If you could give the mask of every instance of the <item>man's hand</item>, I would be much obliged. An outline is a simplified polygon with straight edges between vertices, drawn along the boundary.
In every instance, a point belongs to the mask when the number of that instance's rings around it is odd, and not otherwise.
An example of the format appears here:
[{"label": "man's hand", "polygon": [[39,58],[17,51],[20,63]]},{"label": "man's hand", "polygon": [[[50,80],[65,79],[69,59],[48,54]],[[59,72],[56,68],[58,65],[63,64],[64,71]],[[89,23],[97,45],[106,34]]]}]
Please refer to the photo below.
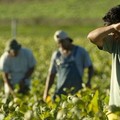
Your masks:
[{"label": "man's hand", "polygon": [[[8,88],[9,86],[9,91],[14,98],[16,97],[16,93],[15,93],[12,85],[11,84],[7,84]],[[6,84],[6,83],[5,82],[5,84]]]},{"label": "man's hand", "polygon": [[12,90],[10,90],[10,92],[15,99],[16,95],[14,91]]},{"label": "man's hand", "polygon": [[112,25],[114,29],[118,31],[119,33],[120,31],[120,23],[116,23],[118,24],[114,24]]},{"label": "man's hand", "polygon": [[86,85],[86,87],[91,88],[91,86],[90,82],[87,82]]},{"label": "man's hand", "polygon": [[46,92],[44,92],[43,99],[44,102],[46,102],[47,96],[48,96]]},{"label": "man's hand", "polygon": [[19,86],[19,93],[24,93],[25,89],[26,89],[25,86],[25,80],[24,79],[20,81]]},{"label": "man's hand", "polygon": [[21,80],[19,84],[19,88],[20,88],[18,92],[19,93],[25,94],[29,92],[27,91],[31,90],[29,89],[29,85],[26,85],[25,80],[24,78],[23,80]]}]

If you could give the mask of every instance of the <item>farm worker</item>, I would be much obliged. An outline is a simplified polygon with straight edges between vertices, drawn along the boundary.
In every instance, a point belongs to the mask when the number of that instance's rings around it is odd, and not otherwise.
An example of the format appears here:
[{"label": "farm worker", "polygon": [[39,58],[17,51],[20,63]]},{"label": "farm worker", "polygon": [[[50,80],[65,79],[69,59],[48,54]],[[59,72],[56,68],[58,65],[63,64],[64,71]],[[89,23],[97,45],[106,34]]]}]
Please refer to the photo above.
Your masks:
[{"label": "farm worker", "polygon": [[0,70],[2,71],[2,75],[4,82],[4,86],[5,94],[8,95],[9,95],[10,92],[13,95],[15,95],[14,89],[15,87],[15,85],[19,85],[19,92],[24,94],[24,93],[28,92],[28,91],[30,87],[30,78],[34,70],[36,63],[36,61],[31,51],[32,50],[26,49],[28,48],[24,48],[14,39],[13,39],[9,41],[6,46],[5,51],[2,55],[0,59]]},{"label": "farm worker", "polygon": [[[109,104],[110,108],[109,112],[112,112],[112,108],[119,107],[120,107],[120,5],[118,5],[112,8],[107,12],[103,18],[103,20],[105,23],[105,25],[96,29],[92,31],[88,34],[88,38],[92,43],[96,44],[99,49],[102,50],[109,52],[112,56],[112,63],[111,80],[110,93],[110,97]],[[118,120],[115,118],[113,118],[111,117],[112,113],[108,115],[109,119],[110,120],[114,120],[112,119]],[[120,117],[119,119],[120,120]]]},{"label": "farm worker", "polygon": [[[57,30],[54,35],[54,39],[55,41],[58,46],[58,50],[55,51],[52,56],[51,60],[51,64],[49,69],[49,73],[47,77],[46,84],[44,92],[43,99],[45,101],[48,95],[48,93],[54,81],[56,74],[58,75],[57,85],[56,86],[56,90],[53,97],[53,100],[55,100],[56,95],[60,96],[62,94],[67,95],[67,93],[75,94],[78,91],[82,88],[82,83],[83,83],[82,79],[85,67],[86,68],[88,68],[88,80],[86,84],[89,88],[91,85],[91,80],[93,73],[93,66],[87,51],[83,48],[79,46],[72,44],[73,40],[67,35],[67,33],[61,30]],[[63,89],[67,89],[66,91]],[[67,92],[68,91],[70,92]]]}]

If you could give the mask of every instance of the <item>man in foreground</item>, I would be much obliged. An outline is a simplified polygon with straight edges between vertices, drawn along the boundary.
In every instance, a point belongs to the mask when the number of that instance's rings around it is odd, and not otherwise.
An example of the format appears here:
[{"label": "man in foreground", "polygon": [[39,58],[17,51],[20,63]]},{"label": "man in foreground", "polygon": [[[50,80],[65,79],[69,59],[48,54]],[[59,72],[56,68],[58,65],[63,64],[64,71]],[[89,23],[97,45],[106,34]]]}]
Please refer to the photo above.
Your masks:
[{"label": "man in foreground", "polygon": [[93,43],[97,45],[99,49],[109,52],[112,56],[112,66],[111,79],[110,94],[109,107],[110,105],[109,113],[111,113],[111,114],[108,115],[109,120],[120,120],[120,116],[114,115],[116,117],[112,119],[112,112],[116,112],[111,108],[120,107],[120,5],[119,5],[110,9],[107,13],[103,18],[104,22],[105,22],[105,26],[101,27],[98,28],[92,31],[88,34],[88,39]]}]

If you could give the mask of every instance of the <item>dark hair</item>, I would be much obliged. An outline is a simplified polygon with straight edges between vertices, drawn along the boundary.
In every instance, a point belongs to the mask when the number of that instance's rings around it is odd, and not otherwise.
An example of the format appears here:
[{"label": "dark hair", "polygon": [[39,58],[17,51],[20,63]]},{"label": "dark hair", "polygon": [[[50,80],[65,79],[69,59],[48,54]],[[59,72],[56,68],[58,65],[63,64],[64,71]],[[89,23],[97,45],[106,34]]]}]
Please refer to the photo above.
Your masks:
[{"label": "dark hair", "polygon": [[74,41],[70,38],[67,39],[72,43]]},{"label": "dark hair", "polygon": [[21,44],[18,43],[16,39],[11,39],[13,40],[8,41],[6,46],[5,51],[8,51],[13,50],[17,51],[21,48]]},{"label": "dark hair", "polygon": [[71,41],[69,42],[72,43],[73,41],[73,39],[72,39],[68,37],[69,38],[62,39],[58,41],[61,42],[65,40]]},{"label": "dark hair", "polygon": [[120,5],[118,5],[112,8],[107,12],[103,18],[104,22],[108,25],[109,25],[120,22]]}]

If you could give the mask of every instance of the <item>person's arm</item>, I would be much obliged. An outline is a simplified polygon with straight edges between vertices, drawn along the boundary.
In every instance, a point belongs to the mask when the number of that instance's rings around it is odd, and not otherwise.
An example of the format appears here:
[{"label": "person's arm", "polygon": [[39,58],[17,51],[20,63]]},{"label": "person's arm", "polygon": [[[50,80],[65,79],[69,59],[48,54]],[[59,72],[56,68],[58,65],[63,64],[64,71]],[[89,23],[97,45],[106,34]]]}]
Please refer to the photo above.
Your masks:
[{"label": "person's arm", "polygon": [[20,86],[20,91],[24,91],[24,87],[25,83],[24,85],[26,79],[30,78],[34,71],[35,67],[30,67],[32,68],[29,68],[22,80],[21,80],[19,84]]},{"label": "person's arm", "polygon": [[95,44],[99,47],[103,47],[104,39],[106,37],[110,34],[116,32],[114,31],[118,31],[119,33],[120,27],[120,23],[116,23],[118,24],[113,24],[111,25],[98,28],[90,32],[87,37],[91,42]]},{"label": "person's arm", "polygon": [[36,66],[29,68],[22,80],[24,80],[30,78],[34,71],[35,67]]},{"label": "person's arm", "polygon": [[47,79],[46,80],[45,87],[43,95],[43,101],[46,101],[47,96],[48,98],[48,93],[50,89],[54,82],[55,77],[57,72],[56,65],[56,59],[58,52],[55,51],[52,55],[50,65],[48,72]]},{"label": "person's arm", "polygon": [[43,97],[43,99],[45,102],[48,95],[48,93],[50,89],[54,82],[55,76],[57,74],[54,73],[50,74],[49,72],[47,79],[46,78],[46,83],[44,92]]},{"label": "person's arm", "polygon": [[15,97],[15,93],[14,92],[13,87],[10,82],[8,77],[8,73],[4,72],[3,71],[2,75],[4,83],[5,84],[7,84],[9,88],[11,94]]},{"label": "person's arm", "polygon": [[91,86],[91,79],[94,73],[94,70],[92,65],[88,67],[88,80],[86,84],[86,86],[90,88]]},{"label": "person's arm", "polygon": [[26,53],[24,57],[28,58],[27,59],[27,62],[28,70],[27,70],[25,75],[24,76],[22,80],[28,79],[30,76],[31,78],[31,76],[33,73],[35,68],[36,62],[36,60],[31,50],[26,49],[25,53]]}]

